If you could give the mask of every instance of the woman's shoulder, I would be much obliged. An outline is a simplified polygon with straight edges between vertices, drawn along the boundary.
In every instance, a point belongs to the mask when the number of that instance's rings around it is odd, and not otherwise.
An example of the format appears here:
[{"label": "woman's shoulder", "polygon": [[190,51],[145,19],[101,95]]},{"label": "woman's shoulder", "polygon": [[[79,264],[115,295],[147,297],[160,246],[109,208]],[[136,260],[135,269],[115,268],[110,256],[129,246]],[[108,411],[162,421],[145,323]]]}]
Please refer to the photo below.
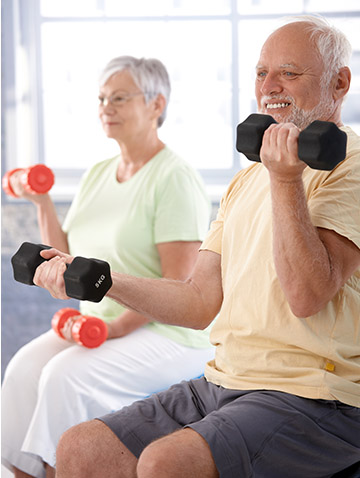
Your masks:
[{"label": "woman's shoulder", "polygon": [[158,154],[154,159],[156,159],[156,167],[163,171],[163,175],[174,174],[175,172],[188,174],[196,176],[198,173],[194,167],[180,155],[174,151],[166,145]]}]

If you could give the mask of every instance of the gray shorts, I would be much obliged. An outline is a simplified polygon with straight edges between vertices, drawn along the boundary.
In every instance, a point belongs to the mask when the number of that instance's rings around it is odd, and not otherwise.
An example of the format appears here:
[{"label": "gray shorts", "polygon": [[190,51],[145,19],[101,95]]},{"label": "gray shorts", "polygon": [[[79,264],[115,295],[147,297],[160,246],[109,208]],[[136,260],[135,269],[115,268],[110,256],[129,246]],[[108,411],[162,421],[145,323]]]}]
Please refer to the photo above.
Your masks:
[{"label": "gray shorts", "polygon": [[[168,391],[158,393],[145,400],[138,401],[119,411],[100,418],[118,437],[137,458],[143,449],[154,440],[184,427],[190,427],[200,434],[209,445],[221,478],[239,477],[274,478],[324,478],[336,476],[360,478],[360,409],[334,401],[307,399],[281,392],[261,390],[253,391],[228,390],[208,382],[203,378],[173,385]],[[347,472],[341,471],[348,468]]]}]

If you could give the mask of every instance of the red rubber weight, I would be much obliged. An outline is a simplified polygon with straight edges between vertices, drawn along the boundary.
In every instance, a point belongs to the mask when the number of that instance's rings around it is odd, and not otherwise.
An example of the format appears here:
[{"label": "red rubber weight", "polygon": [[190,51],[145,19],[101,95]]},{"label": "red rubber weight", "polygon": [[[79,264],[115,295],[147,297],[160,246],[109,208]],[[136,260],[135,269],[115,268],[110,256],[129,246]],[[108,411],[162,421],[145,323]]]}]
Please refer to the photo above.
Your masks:
[{"label": "red rubber weight", "polygon": [[86,316],[80,316],[74,323],[72,327],[72,335],[76,342],[88,348],[94,348],[99,346],[107,339],[108,331],[106,323],[102,320],[98,318],[94,317]]},{"label": "red rubber weight", "polygon": [[89,348],[94,348],[99,346],[107,339],[108,331],[106,323],[99,318],[81,315],[77,309],[69,308],[63,308],[54,314],[51,322],[53,330],[56,332],[58,336],[64,339],[64,337],[61,331],[68,319],[72,317],[77,317],[72,326],[71,330],[73,339],[79,344]]},{"label": "red rubber weight", "polygon": [[2,180],[2,186],[6,194],[13,197],[17,197],[12,188],[10,182],[10,177],[14,172],[21,171],[21,168],[17,168],[7,172],[3,177]]},{"label": "red rubber weight", "polygon": [[71,308],[63,308],[54,314],[54,315],[51,322],[52,328],[57,334],[60,337],[64,339],[64,337],[61,331],[67,321],[70,317],[79,316],[81,315],[79,311],[75,309]]},{"label": "red rubber weight", "polygon": [[4,190],[9,196],[17,197],[10,185],[10,178],[13,173],[19,171],[23,171],[20,180],[27,192],[31,194],[44,194],[50,190],[54,183],[54,175],[51,169],[42,164],[37,164],[23,169],[21,168],[17,168],[7,172],[3,177],[2,184]]}]

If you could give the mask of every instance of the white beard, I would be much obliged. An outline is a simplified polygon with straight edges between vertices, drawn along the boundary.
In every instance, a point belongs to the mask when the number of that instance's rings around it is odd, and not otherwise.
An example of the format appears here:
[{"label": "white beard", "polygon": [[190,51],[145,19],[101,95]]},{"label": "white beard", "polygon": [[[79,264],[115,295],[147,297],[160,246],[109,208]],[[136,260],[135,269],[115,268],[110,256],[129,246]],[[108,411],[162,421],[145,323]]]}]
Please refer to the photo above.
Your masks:
[{"label": "white beard", "polygon": [[[333,99],[328,93],[327,89],[322,87],[318,104],[311,110],[307,111],[301,108],[297,107],[293,98],[289,96],[285,97],[278,95],[268,96],[261,99],[261,113],[270,114],[276,121],[284,123],[285,122],[290,122],[296,125],[300,130],[304,129],[314,121],[320,118],[328,118],[332,116],[335,106]],[[266,109],[265,104],[270,100],[277,100],[280,102],[291,102],[291,111],[287,115],[281,110],[277,113],[273,113],[272,109]]]}]

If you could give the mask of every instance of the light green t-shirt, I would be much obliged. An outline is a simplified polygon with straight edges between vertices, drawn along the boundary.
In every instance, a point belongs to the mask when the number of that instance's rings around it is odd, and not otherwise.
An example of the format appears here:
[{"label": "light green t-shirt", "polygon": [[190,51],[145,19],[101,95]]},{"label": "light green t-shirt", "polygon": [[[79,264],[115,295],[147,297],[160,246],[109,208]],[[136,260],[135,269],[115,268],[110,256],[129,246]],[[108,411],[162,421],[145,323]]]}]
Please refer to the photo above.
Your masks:
[{"label": "light green t-shirt", "polygon": [[[268,170],[259,162],[240,172],[234,179],[223,199],[217,218],[213,223],[202,248],[221,254],[223,292],[224,297],[220,314],[211,331],[211,340],[216,346],[215,360],[206,365],[205,376],[210,381],[229,389],[265,389],[277,390],[309,398],[338,400],[360,408],[360,268],[355,272],[321,311],[310,317],[298,318],[292,313],[277,277],[273,258],[272,237],[272,213]],[[317,171],[308,167],[304,170],[303,179],[309,211],[313,225],[335,231],[360,247],[360,138],[349,128],[342,128],[348,135],[347,158],[332,171]]]},{"label": "light green t-shirt", "polygon": [[[161,277],[161,266],[156,244],[175,241],[202,241],[208,229],[210,216],[210,203],[200,176],[193,168],[169,149],[165,147],[133,176],[128,181],[120,183],[115,179],[120,156],[96,164],[85,174],[62,227],[67,234],[71,254],[75,256],[93,257],[107,261],[113,271],[144,277],[155,278]],[[155,332],[168,337],[182,344],[194,347],[209,347],[208,330],[200,331],[153,322],[145,326]],[[99,303],[82,301],[80,307],[82,314],[100,317],[108,323],[119,316],[125,309],[119,304],[106,297]]]}]

